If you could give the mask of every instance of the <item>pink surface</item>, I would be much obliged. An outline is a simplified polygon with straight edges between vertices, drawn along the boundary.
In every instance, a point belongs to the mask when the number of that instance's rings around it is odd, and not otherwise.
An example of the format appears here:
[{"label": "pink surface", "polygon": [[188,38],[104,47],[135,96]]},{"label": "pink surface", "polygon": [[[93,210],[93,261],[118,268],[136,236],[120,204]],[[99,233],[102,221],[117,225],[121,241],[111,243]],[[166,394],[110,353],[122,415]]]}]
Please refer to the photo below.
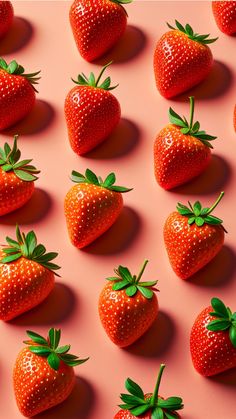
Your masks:
[{"label": "pink surface", "polygon": [[[34,197],[26,207],[0,220],[1,243],[6,235],[14,235],[16,221],[27,231],[33,227],[49,251],[59,251],[58,262],[62,268],[55,290],[45,303],[36,309],[9,323],[0,323],[0,415],[1,419],[16,419],[21,417],[15,404],[11,379],[12,366],[25,336],[25,329],[29,328],[44,334],[50,326],[62,327],[63,331],[63,343],[71,343],[73,352],[83,357],[90,356],[90,361],[75,369],[79,378],[73,395],[62,405],[38,417],[44,419],[113,419],[126,376],[132,377],[148,391],[152,390],[160,362],[167,364],[161,389],[162,396],[178,395],[183,397],[185,405],[182,415],[183,419],[225,419],[235,417],[235,371],[210,379],[201,378],[193,369],[189,353],[189,335],[191,326],[196,316],[209,302],[212,296],[218,296],[235,309],[235,211],[235,134],[233,130],[232,117],[236,93],[234,62],[236,39],[220,34],[213,19],[209,2],[161,2],[137,1],[127,7],[130,25],[124,39],[113,55],[119,59],[109,70],[114,83],[120,83],[115,93],[121,104],[123,121],[108,142],[86,157],[77,157],[69,147],[63,112],[64,97],[73,84],[69,77],[76,77],[79,72],[99,71],[98,65],[85,63],[80,57],[73,40],[68,21],[69,2],[19,2],[14,5],[17,18],[12,32],[0,45],[0,53],[8,60],[15,58],[29,71],[42,70],[37,106],[31,117],[10,132],[1,136],[1,143],[10,138],[10,133],[22,133],[19,143],[25,158],[34,157],[34,163],[42,170]],[[166,29],[166,21],[173,23],[175,18],[194,27],[195,31],[219,36],[219,40],[211,46],[216,62],[210,78],[192,92],[196,97],[196,116],[201,122],[201,127],[217,137],[212,163],[206,173],[192,183],[173,192],[165,192],[156,184],[153,173],[153,142],[156,134],[167,122],[167,112],[170,105],[180,114],[188,112],[187,95],[174,101],[165,101],[155,89],[152,58],[156,41]],[[100,324],[97,311],[97,299],[106,279],[118,264],[124,264],[136,272],[145,257],[150,260],[145,276],[146,280],[159,280],[159,292],[160,315],[152,330],[136,344],[125,350],[118,349],[108,339]],[[216,215],[224,219],[224,224],[229,233],[223,249],[213,262],[192,281],[182,282],[171,270],[163,244],[162,231],[164,221],[179,200],[183,202],[200,198],[207,206],[223,188],[226,193]],[[73,168],[82,172],[89,167],[102,177],[111,171],[116,170],[118,183],[135,189],[124,197],[126,208],[114,227],[96,243],[83,251],[74,249],[68,239],[63,212],[63,199],[71,184],[68,176]],[[131,47],[138,53],[132,58]]]}]

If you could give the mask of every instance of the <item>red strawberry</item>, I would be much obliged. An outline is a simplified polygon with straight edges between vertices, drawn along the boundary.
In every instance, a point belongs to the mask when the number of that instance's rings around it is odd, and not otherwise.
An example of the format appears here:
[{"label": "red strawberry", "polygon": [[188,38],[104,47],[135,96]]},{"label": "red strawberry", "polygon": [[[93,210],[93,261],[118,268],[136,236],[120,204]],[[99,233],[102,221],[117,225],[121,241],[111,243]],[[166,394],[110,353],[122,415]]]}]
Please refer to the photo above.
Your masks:
[{"label": "red strawberry", "polygon": [[37,84],[40,77],[36,77],[40,72],[28,74],[24,74],[25,69],[14,60],[8,65],[4,59],[0,57],[0,130],[3,130],[15,124],[24,118],[32,109],[35,103],[35,92],[38,92],[33,85]]},{"label": "red strawberry", "polygon": [[17,146],[17,140],[18,136],[15,135],[13,147],[11,148],[8,143],[5,143],[4,148],[0,148],[0,216],[13,211],[23,206],[31,197],[34,191],[34,181],[38,179],[35,175],[41,172],[31,165],[29,164],[33,159],[20,161],[21,153]]},{"label": "red strawberry", "polygon": [[222,301],[217,298],[213,298],[211,301],[211,305],[203,310],[199,315],[195,321],[191,331],[190,342],[190,348],[193,365],[198,372],[204,376],[211,376],[236,367],[236,311],[234,314],[228,307],[226,307]]},{"label": "red strawberry", "polygon": [[90,62],[102,56],[112,48],[118,41],[124,33],[127,25],[127,13],[122,5],[127,4],[132,2],[132,0],[75,0],[72,5],[70,11],[70,22],[76,44],[81,56],[86,60]]},{"label": "red strawberry", "polygon": [[213,57],[211,51],[207,45],[216,41],[216,39],[208,39],[209,35],[203,35],[195,34],[191,26],[187,24],[185,28],[176,20],[176,29],[168,24],[168,26],[171,30],[164,34],[158,42],[154,54],[154,70],[157,88],[162,96],[169,98],[176,96],[188,90],[203,81],[211,71],[213,63]]},{"label": "red strawberry", "polygon": [[2,38],[9,30],[13,22],[14,12],[13,7],[10,1],[0,1],[0,38]]},{"label": "red strawberry", "polygon": [[51,261],[57,256],[57,252],[46,253],[45,247],[41,244],[37,244],[37,239],[35,234],[32,230],[26,235],[20,232],[18,225],[16,228],[16,241],[6,236],[7,245],[0,247],[0,319],[6,321],[10,320],[23,313],[31,309],[39,304],[47,297],[54,287],[55,277],[54,271],[60,268]]},{"label": "red strawberry", "polygon": [[83,74],[78,76],[78,81],[73,80],[77,85],[68,94],[65,101],[65,116],[67,124],[69,139],[72,148],[75,153],[79,155],[85,154],[94,148],[106,139],[111,133],[120,121],[121,113],[120,105],[116,97],[109,92],[118,86],[110,87],[111,81],[110,77],[106,78],[104,82],[98,85],[105,70],[111,63],[108,63],[102,70],[96,81],[94,74],[91,72],[89,79]]},{"label": "red strawberry", "polygon": [[205,170],[209,163],[211,158],[211,154],[210,149],[213,148],[210,142],[217,138],[212,136],[207,135],[205,131],[200,131],[200,126],[199,121],[193,122],[194,108],[194,98],[190,96],[190,122],[188,123],[185,117],[181,118],[171,107],[169,110],[169,118],[171,123],[161,130],[157,136],[154,145],[154,155],[155,177],[160,186],[168,190],[187,182],[201,173]]},{"label": "red strawberry", "polygon": [[85,176],[73,170],[71,180],[77,184],[69,190],[66,196],[64,205],[68,231],[72,244],[78,248],[83,248],[95,240],[112,226],[121,212],[123,207],[123,199],[121,193],[127,192],[131,190],[127,188],[114,185],[116,178],[114,172],[108,175],[104,182],[99,176],[99,178],[91,171],[88,168],[85,173]]},{"label": "red strawberry", "polygon": [[236,1],[232,1],[228,0],[229,1],[213,1],[212,4],[212,8],[214,17],[217,25],[220,30],[224,33],[228,35],[232,35],[236,33]]},{"label": "red strawberry", "polygon": [[183,409],[183,402],[181,398],[175,396],[165,399],[158,394],[160,385],[161,379],[165,365],[161,364],[155,388],[153,393],[144,394],[144,393],[140,386],[129,378],[125,381],[125,387],[129,394],[121,394],[120,397],[123,403],[119,406],[121,409],[114,417],[114,419],[132,419],[136,418],[151,419],[177,419],[182,417],[176,411]]},{"label": "red strawberry", "polygon": [[108,278],[109,282],[103,289],[100,295],[99,302],[99,314],[101,322],[107,334],[112,341],[114,343],[120,347],[125,347],[130,345],[142,336],[150,327],[153,322],[156,318],[158,313],[158,300],[152,288],[156,285],[157,281],[145,282],[140,282],[141,277],[148,262],[146,259],[138,276],[131,274],[128,268],[120,266],[114,271],[117,276]]},{"label": "red strawberry", "polygon": [[13,381],[16,400],[19,409],[22,414],[27,417],[32,417],[64,401],[70,395],[75,383],[75,378],[74,367],[87,361],[87,359],[80,359],[76,356],[68,353],[71,345],[59,346],[61,330],[50,328],[47,339],[31,331],[27,331],[30,340],[24,342],[27,346],[20,351],[16,360],[13,373]]},{"label": "red strawberry", "polygon": [[164,228],[164,240],[170,262],[175,273],[182,279],[187,279],[211,261],[222,248],[224,241],[224,228],[222,224],[222,220],[210,214],[218,204],[225,193],[222,192],[215,203],[209,208],[203,208],[199,200],[192,206],[190,202],[188,207],[178,203],[176,212],[171,213],[167,219]]}]

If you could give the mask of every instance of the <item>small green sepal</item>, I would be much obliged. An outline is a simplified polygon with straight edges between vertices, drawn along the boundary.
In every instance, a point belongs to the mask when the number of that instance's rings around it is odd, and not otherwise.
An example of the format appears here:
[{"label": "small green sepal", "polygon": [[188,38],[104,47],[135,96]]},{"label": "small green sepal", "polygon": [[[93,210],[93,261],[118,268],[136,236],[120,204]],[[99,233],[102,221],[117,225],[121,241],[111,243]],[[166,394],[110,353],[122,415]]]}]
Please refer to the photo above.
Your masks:
[{"label": "small green sepal", "polygon": [[88,77],[83,73],[79,74],[77,80],[72,79],[72,81],[80,86],[89,86],[95,88],[99,88],[108,91],[114,90],[119,85],[111,86],[111,79],[112,78],[108,77],[99,85],[99,84],[104,73],[107,67],[111,65],[112,61],[108,63],[102,68],[102,69],[99,75],[96,80],[94,73],[92,72],[91,72],[89,77]]},{"label": "small green sepal", "polygon": [[21,76],[27,79],[31,85],[35,92],[39,93],[38,92],[35,87],[36,84],[38,84],[38,79],[39,81],[41,77],[37,77],[40,73],[41,71],[25,74],[25,69],[14,60],[10,62],[9,66],[6,61],[2,58],[0,58],[0,69],[1,69],[12,75],[16,75]]},{"label": "small green sepal", "polygon": [[209,330],[213,332],[224,331],[228,331],[230,340],[234,348],[236,348],[236,312],[232,313],[231,309],[228,307],[226,307],[224,303],[219,299],[215,297],[211,299],[211,304],[214,311],[210,312],[210,315],[216,318],[209,323],[208,323],[206,327]]},{"label": "small green sepal", "polygon": [[193,29],[192,28],[189,24],[186,24],[185,27],[179,22],[176,19],[175,21],[176,27],[173,26],[168,23],[167,24],[168,27],[172,30],[178,30],[188,36],[188,38],[192,40],[200,43],[204,45],[210,44],[215,42],[218,38],[219,37],[211,39],[209,38],[210,34],[201,35],[197,33],[194,33]]},{"label": "small green sepal", "polygon": [[84,175],[76,171],[72,171],[71,178],[72,181],[76,183],[84,183],[91,184],[102,187],[109,190],[117,192],[124,193],[128,192],[132,190],[132,188],[127,188],[122,186],[118,186],[114,185],[116,181],[116,177],[114,173],[110,173],[103,182],[102,177],[97,177],[96,174],[89,169],[87,169]]}]

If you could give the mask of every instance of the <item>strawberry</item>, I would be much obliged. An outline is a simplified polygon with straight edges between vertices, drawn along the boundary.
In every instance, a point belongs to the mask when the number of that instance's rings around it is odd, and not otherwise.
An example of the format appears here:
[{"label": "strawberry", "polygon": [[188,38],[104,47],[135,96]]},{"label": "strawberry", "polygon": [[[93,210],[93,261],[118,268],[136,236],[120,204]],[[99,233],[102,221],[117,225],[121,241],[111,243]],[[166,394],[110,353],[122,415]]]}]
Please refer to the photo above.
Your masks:
[{"label": "strawberry", "polygon": [[213,148],[210,142],[217,138],[206,134],[206,131],[201,131],[199,121],[193,122],[194,110],[194,97],[190,97],[190,122],[188,123],[185,117],[181,118],[171,107],[169,113],[170,124],[163,128],[157,136],[154,145],[154,155],[155,177],[160,186],[168,190],[187,182],[201,173],[205,170],[209,163],[211,158],[211,153],[210,149]]},{"label": "strawberry", "polygon": [[136,383],[129,378],[125,381],[125,387],[129,394],[121,394],[120,397],[123,403],[119,406],[121,409],[114,417],[114,419],[132,419],[136,418],[151,419],[174,419],[181,418],[177,411],[183,409],[183,402],[181,398],[176,396],[165,399],[158,394],[161,380],[165,364],[161,364],[155,388],[153,393],[144,394],[142,388]]},{"label": "strawberry", "polygon": [[13,22],[14,12],[13,7],[10,1],[0,1],[0,38],[1,38],[8,32],[11,27]]},{"label": "strawberry", "polygon": [[228,35],[232,35],[236,33],[236,1],[232,1],[228,0],[229,1],[213,1],[212,4],[212,8],[214,17],[217,25],[220,30],[224,33]]},{"label": "strawberry", "polygon": [[192,328],[190,338],[190,348],[193,365],[198,372],[204,376],[211,376],[236,367],[236,312],[233,313],[219,298],[212,298],[211,305],[203,310],[196,319]]},{"label": "strawberry", "polygon": [[122,5],[127,4],[132,2],[132,0],[75,0],[71,7],[69,17],[72,30],[77,47],[82,57],[86,60],[90,62],[101,57],[115,45],[124,33],[127,25],[127,13]]},{"label": "strawberry", "polygon": [[35,103],[35,92],[38,92],[33,85],[37,84],[40,77],[36,77],[41,71],[29,74],[24,73],[25,69],[14,60],[8,65],[4,59],[0,57],[0,130],[3,130],[15,124],[24,118],[32,109]]},{"label": "strawberry", "polygon": [[86,246],[95,240],[112,226],[121,212],[123,207],[123,199],[121,194],[130,191],[131,189],[114,185],[116,178],[114,173],[110,173],[104,181],[96,176],[91,170],[86,169],[85,176],[73,170],[71,180],[77,184],[69,190],[66,196],[64,206],[68,232],[73,245],[80,249]]},{"label": "strawberry", "polygon": [[16,401],[19,409],[22,414],[27,417],[32,417],[64,401],[70,394],[73,389],[75,382],[75,378],[74,367],[87,361],[88,359],[80,359],[76,356],[68,353],[71,345],[59,346],[61,334],[61,330],[50,328],[47,339],[31,331],[26,332],[30,340],[24,341],[27,346],[20,351],[16,360],[13,373],[13,382]]},{"label": "strawberry", "polygon": [[111,81],[110,77],[106,78],[100,85],[99,83],[105,70],[111,63],[109,63],[102,68],[97,80],[92,72],[88,78],[83,74],[79,75],[77,81],[73,80],[76,85],[68,94],[65,101],[65,116],[67,124],[69,138],[70,144],[74,152],[79,155],[85,154],[94,148],[106,139],[118,124],[120,120],[121,114],[120,105],[116,97],[109,92],[118,86],[110,87]]},{"label": "strawberry", "polygon": [[112,341],[114,343],[120,347],[125,347],[130,345],[142,336],[150,327],[153,322],[156,318],[158,313],[158,303],[156,295],[153,291],[153,287],[157,284],[157,281],[144,282],[140,282],[142,275],[148,262],[146,259],[138,276],[131,274],[128,268],[121,266],[114,270],[116,276],[108,278],[109,282],[103,289],[99,298],[99,314],[101,322],[107,334]]},{"label": "strawberry", "polygon": [[189,23],[184,27],[176,20],[176,28],[168,24],[168,26],[171,30],[164,34],[157,43],[154,55],[154,70],[157,88],[162,96],[166,98],[171,98],[180,94],[188,90],[198,84],[205,79],[212,69],[213,61],[212,53],[207,44],[214,43],[217,39],[209,39],[209,35],[200,35],[194,32]]},{"label": "strawberry", "polygon": [[199,200],[192,206],[190,202],[188,207],[178,202],[177,211],[170,214],[165,223],[164,230],[164,240],[170,262],[175,273],[182,279],[187,279],[211,261],[222,248],[224,241],[224,232],[223,221],[211,214],[222,198],[224,194],[222,191],[215,203],[209,208],[203,208]]},{"label": "strawberry", "polygon": [[54,275],[58,275],[54,271],[60,267],[51,262],[57,255],[57,252],[46,253],[45,247],[41,244],[37,244],[37,238],[33,230],[26,235],[22,233],[17,225],[16,227],[16,241],[6,236],[7,245],[1,246],[0,251],[0,319],[6,321],[10,320],[23,313],[31,309],[39,304],[47,297],[54,287],[55,280]]},{"label": "strawberry", "polygon": [[4,148],[0,148],[0,216],[13,211],[23,206],[31,197],[34,191],[34,181],[38,179],[35,175],[41,172],[31,165],[29,164],[33,159],[20,161],[21,153],[17,146],[17,134],[14,138],[14,143],[12,149],[8,143],[5,143]]}]

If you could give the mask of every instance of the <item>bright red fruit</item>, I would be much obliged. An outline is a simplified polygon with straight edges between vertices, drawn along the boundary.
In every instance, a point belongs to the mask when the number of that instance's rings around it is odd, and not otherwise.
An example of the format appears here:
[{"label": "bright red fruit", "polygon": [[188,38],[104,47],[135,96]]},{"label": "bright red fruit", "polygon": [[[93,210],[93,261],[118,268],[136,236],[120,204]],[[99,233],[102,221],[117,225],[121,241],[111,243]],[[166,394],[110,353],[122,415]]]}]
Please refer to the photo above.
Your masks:
[{"label": "bright red fruit", "polygon": [[157,181],[161,187],[168,190],[185,183],[197,176],[205,170],[209,163],[211,158],[211,154],[210,149],[213,148],[210,142],[217,138],[207,134],[201,130],[199,121],[193,122],[194,110],[194,98],[190,96],[190,122],[188,123],[185,117],[181,118],[171,107],[169,110],[169,118],[171,123],[161,130],[157,136],[154,145],[154,156],[155,176]]},{"label": "bright red fruit", "polygon": [[3,130],[15,124],[24,118],[32,109],[35,103],[35,92],[38,92],[33,85],[38,84],[39,77],[36,76],[41,72],[39,71],[35,73],[27,74],[24,73],[25,69],[14,60],[8,65],[4,59],[0,57],[0,130]]},{"label": "bright red fruit", "polygon": [[127,4],[132,2],[132,0],[75,0],[72,5],[70,11],[70,22],[76,44],[81,55],[84,59],[91,62],[102,56],[114,46],[124,33],[127,25],[127,14],[122,4]]},{"label": "bright red fruit", "polygon": [[229,1],[213,1],[212,4],[212,8],[214,17],[217,25],[220,30],[224,33],[228,35],[232,35],[236,33],[236,1],[232,1],[228,0]]},{"label": "bright red fruit", "polygon": [[101,322],[107,334],[112,341],[114,343],[120,347],[125,347],[130,345],[142,336],[150,327],[153,322],[156,318],[158,313],[158,302],[154,291],[157,291],[153,288],[158,281],[140,282],[141,277],[148,262],[146,259],[138,276],[131,274],[128,268],[120,266],[115,271],[116,277],[106,278],[110,281],[103,289],[99,298],[99,314]]},{"label": "bright red fruit", "polygon": [[198,84],[205,79],[210,72],[213,64],[213,56],[207,44],[213,43],[217,39],[209,39],[209,35],[203,35],[195,34],[189,24],[184,27],[176,20],[176,28],[168,25],[171,30],[164,34],[158,42],[154,54],[154,70],[157,88],[162,96],[169,98],[176,96],[188,90]]},{"label": "bright red fruit", "polygon": [[21,153],[17,146],[17,138],[19,137],[15,135],[12,149],[9,144],[5,142],[4,149],[0,148],[0,216],[13,211],[23,206],[31,197],[34,191],[34,181],[38,179],[35,175],[41,172],[31,165],[32,159],[19,161],[21,156]]},{"label": "bright red fruit", "polygon": [[191,331],[190,342],[190,348],[193,365],[198,372],[204,376],[211,376],[236,367],[236,312],[234,313],[220,300],[214,297],[211,301],[211,305],[203,310],[199,315],[195,321]]},{"label": "bright red fruit", "polygon": [[39,304],[47,297],[54,287],[55,277],[54,271],[60,268],[51,261],[57,256],[57,252],[46,253],[45,247],[41,244],[37,244],[37,239],[33,230],[26,235],[22,233],[17,225],[16,230],[16,241],[6,236],[7,245],[2,245],[0,249],[0,319],[6,321],[10,320],[23,313],[31,309]]},{"label": "bright red fruit", "polygon": [[21,414],[27,417],[32,417],[64,401],[70,394],[73,389],[75,382],[75,378],[74,367],[87,361],[87,359],[80,359],[76,356],[68,353],[71,345],[67,345],[59,347],[61,330],[50,328],[47,339],[31,331],[26,331],[30,340],[24,342],[27,346],[20,351],[16,360],[13,373],[13,382],[16,401]]},{"label": "bright red fruit", "polygon": [[11,26],[13,21],[14,13],[13,7],[10,1],[0,1],[0,38],[4,36],[9,30]]},{"label": "bright red fruit", "polygon": [[224,195],[224,192],[222,192],[215,203],[209,208],[203,208],[199,200],[192,206],[190,202],[188,207],[178,202],[177,211],[170,214],[164,226],[164,238],[165,244],[171,265],[176,275],[183,279],[187,279],[202,268],[211,261],[222,248],[224,241],[224,232],[223,221],[215,216],[211,215],[212,212]]},{"label": "bright red fruit", "polygon": [[121,193],[127,192],[132,190],[124,187],[114,185],[116,178],[114,173],[110,173],[104,181],[96,176],[91,170],[87,169],[84,175],[73,170],[71,180],[77,184],[69,190],[66,196],[64,206],[65,214],[69,236],[73,245],[79,248],[83,248],[95,240],[112,226],[121,212],[123,207],[123,199]]},{"label": "bright red fruit", "polygon": [[77,84],[68,94],[65,101],[65,117],[66,119],[70,144],[74,152],[79,155],[85,154],[94,148],[106,139],[111,133],[120,121],[121,113],[120,105],[116,97],[109,92],[118,86],[110,87],[111,81],[110,77],[106,78],[101,84],[99,84],[105,69],[112,63],[108,63],[102,70],[97,80],[92,72],[88,78],[83,74],[78,76],[78,81],[73,81]]},{"label": "bright red fruit", "polygon": [[176,396],[165,399],[158,394],[160,385],[161,379],[165,365],[161,364],[155,388],[153,393],[144,394],[144,393],[140,386],[129,378],[126,380],[125,385],[126,389],[130,394],[121,394],[121,400],[124,403],[120,405],[121,410],[114,416],[114,419],[133,419],[137,418],[150,419],[176,419],[181,418],[177,411],[183,409],[183,402],[181,398]]}]

